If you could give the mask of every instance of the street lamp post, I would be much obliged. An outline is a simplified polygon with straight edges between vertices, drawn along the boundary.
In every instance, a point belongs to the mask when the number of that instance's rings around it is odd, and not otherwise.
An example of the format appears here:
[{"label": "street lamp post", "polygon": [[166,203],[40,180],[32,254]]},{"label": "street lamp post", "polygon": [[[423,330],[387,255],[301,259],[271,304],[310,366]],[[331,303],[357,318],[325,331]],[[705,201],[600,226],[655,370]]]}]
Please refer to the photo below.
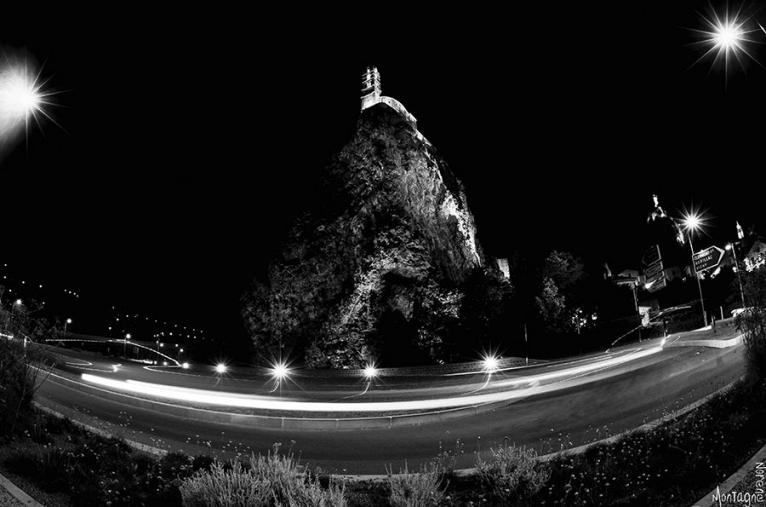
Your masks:
[{"label": "street lamp post", "polygon": [[127,341],[131,339],[131,334],[129,333],[127,333],[123,341],[124,346],[123,349],[123,356],[125,359],[127,358],[126,353],[126,349]]},{"label": "street lamp post", "polygon": [[6,320],[6,328],[9,333],[11,332],[11,325],[13,314],[14,311],[16,306],[21,306],[22,304],[22,300],[20,299],[16,299],[12,304]]},{"label": "street lamp post", "polygon": [[703,319],[704,325],[707,326],[707,316],[704,304],[704,301],[700,278],[694,263],[694,254],[695,254],[692,241],[692,233],[700,227],[700,218],[696,215],[692,213],[683,219],[683,224],[686,231],[691,253],[691,257],[692,269],[697,282]]},{"label": "street lamp post", "polygon": [[740,294],[742,306],[743,310],[746,306],[743,287],[741,277],[740,268],[738,262],[736,251],[736,245],[732,243],[728,243],[725,248],[732,251],[733,257],[735,264],[735,269],[737,276]]},{"label": "street lamp post", "polygon": [[64,327],[63,334],[66,335],[68,325],[72,324],[72,320],[71,318],[67,318],[64,324]]}]

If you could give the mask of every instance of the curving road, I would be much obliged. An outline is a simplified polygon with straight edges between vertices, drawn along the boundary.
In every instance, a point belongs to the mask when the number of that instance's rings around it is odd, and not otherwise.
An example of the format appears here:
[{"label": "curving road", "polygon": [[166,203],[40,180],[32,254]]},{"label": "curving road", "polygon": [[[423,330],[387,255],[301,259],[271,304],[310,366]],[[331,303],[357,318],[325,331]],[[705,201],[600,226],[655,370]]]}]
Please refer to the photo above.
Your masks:
[{"label": "curving road", "polygon": [[506,438],[547,453],[597,440],[635,427],[690,404],[742,376],[745,356],[732,327],[721,327],[715,335],[709,330],[680,334],[563,361],[501,369],[490,373],[477,368],[418,376],[382,376],[369,383],[358,377],[294,371],[289,380],[277,385],[269,377],[250,374],[217,375],[208,368],[147,367],[137,364],[120,364],[94,355],[59,349],[60,365],[43,381],[36,398],[40,404],[138,442],[170,450],[228,455],[265,450],[277,441],[291,447],[304,461],[333,473],[382,474],[388,464],[396,470],[406,461],[411,469],[434,457],[442,448],[451,449],[462,441],[464,454],[458,459],[458,467],[473,467],[475,451],[481,452]]}]

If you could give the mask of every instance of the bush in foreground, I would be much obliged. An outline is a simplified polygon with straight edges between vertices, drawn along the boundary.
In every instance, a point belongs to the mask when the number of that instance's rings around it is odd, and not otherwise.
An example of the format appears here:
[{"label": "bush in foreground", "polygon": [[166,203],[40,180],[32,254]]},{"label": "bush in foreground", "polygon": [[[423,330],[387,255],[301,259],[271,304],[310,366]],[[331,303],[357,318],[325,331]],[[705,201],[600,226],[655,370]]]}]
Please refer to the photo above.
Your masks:
[{"label": "bush in foreground", "polygon": [[311,474],[301,475],[299,464],[292,454],[284,455],[279,453],[279,445],[275,444],[274,449],[265,456],[252,454],[247,463],[236,461],[229,467],[216,460],[209,471],[199,471],[179,484],[184,506],[189,507],[218,506],[262,506],[283,505],[299,507],[345,507],[346,503],[344,495],[345,487],[331,482],[327,488],[323,488],[316,476]]},{"label": "bush in foreground", "polygon": [[10,339],[4,334],[0,339],[0,437],[12,437],[21,429],[29,425],[34,416],[31,406],[32,399],[41,381],[56,361],[46,350],[33,342],[20,339]]},{"label": "bush in foreground", "polygon": [[479,480],[489,498],[500,504],[511,504],[530,497],[538,492],[550,478],[550,472],[545,464],[537,463],[537,453],[532,449],[516,446],[507,442],[500,446],[490,449],[489,459],[477,457],[477,464]]},{"label": "bush in foreground", "polygon": [[743,273],[743,286],[745,299],[748,306],[746,310],[737,316],[736,323],[737,329],[744,334],[744,342],[746,346],[749,371],[753,380],[766,378],[766,269],[759,269],[751,272]]},{"label": "bush in foreground", "polygon": [[442,470],[433,464],[422,466],[419,473],[410,473],[406,463],[404,469],[398,474],[393,474],[389,468],[388,473],[388,480],[390,491],[389,504],[394,507],[428,507],[441,505],[445,497],[446,482],[443,478]]},{"label": "bush in foreground", "polygon": [[0,336],[0,435],[5,436],[11,435],[17,428],[18,420],[28,412],[35,390],[35,370],[27,365],[25,348],[19,340],[10,340]]}]

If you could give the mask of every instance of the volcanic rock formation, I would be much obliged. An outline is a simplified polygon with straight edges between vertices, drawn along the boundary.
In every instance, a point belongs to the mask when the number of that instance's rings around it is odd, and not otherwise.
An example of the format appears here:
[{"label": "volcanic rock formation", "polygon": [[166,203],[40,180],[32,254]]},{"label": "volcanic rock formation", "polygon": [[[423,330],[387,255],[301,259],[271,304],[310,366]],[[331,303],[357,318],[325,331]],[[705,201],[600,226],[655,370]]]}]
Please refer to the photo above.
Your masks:
[{"label": "volcanic rock formation", "polygon": [[256,282],[243,299],[243,315],[258,351],[302,352],[308,367],[359,367],[372,360],[396,363],[396,354],[439,359],[446,327],[457,320],[463,295],[459,288],[472,272],[485,266],[484,256],[478,242],[474,220],[468,208],[464,188],[433,147],[417,130],[413,118],[382,100],[363,109],[353,138],[327,167],[322,178],[323,203],[300,218],[293,227],[279,257],[271,262],[265,282]]}]

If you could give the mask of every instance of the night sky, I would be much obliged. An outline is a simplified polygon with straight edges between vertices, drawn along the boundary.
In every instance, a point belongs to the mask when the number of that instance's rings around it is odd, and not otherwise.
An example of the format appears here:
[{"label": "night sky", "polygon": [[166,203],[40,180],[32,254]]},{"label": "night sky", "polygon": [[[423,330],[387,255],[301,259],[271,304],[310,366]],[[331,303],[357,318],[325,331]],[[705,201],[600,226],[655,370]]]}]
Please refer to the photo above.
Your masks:
[{"label": "night sky", "polygon": [[[241,334],[238,298],[253,276],[262,272],[297,212],[315,198],[313,179],[351,137],[358,114],[360,81],[365,64],[380,67],[384,94],[397,98],[417,117],[419,129],[439,150],[465,184],[484,248],[492,256],[541,255],[552,247],[573,251],[595,269],[605,261],[618,268],[638,265],[652,192],[657,192],[665,208],[674,215],[692,204],[709,209],[710,227],[698,246],[734,239],[734,220],[764,229],[763,168],[766,121],[766,70],[751,60],[733,64],[727,76],[708,59],[692,67],[703,48],[690,46],[708,3],[611,2],[560,7],[546,3],[494,12],[455,12],[448,18],[418,15],[390,6],[361,20],[328,22],[316,12],[268,13],[163,10],[29,13],[0,19],[0,42],[8,52],[25,48],[41,62],[58,106],[48,109],[61,128],[46,120],[0,162],[2,225],[0,260],[48,283],[75,288],[85,295],[232,336]],[[766,24],[766,6],[745,2],[749,28],[757,28],[754,18]],[[750,52],[766,65],[766,34],[756,31]]]}]

